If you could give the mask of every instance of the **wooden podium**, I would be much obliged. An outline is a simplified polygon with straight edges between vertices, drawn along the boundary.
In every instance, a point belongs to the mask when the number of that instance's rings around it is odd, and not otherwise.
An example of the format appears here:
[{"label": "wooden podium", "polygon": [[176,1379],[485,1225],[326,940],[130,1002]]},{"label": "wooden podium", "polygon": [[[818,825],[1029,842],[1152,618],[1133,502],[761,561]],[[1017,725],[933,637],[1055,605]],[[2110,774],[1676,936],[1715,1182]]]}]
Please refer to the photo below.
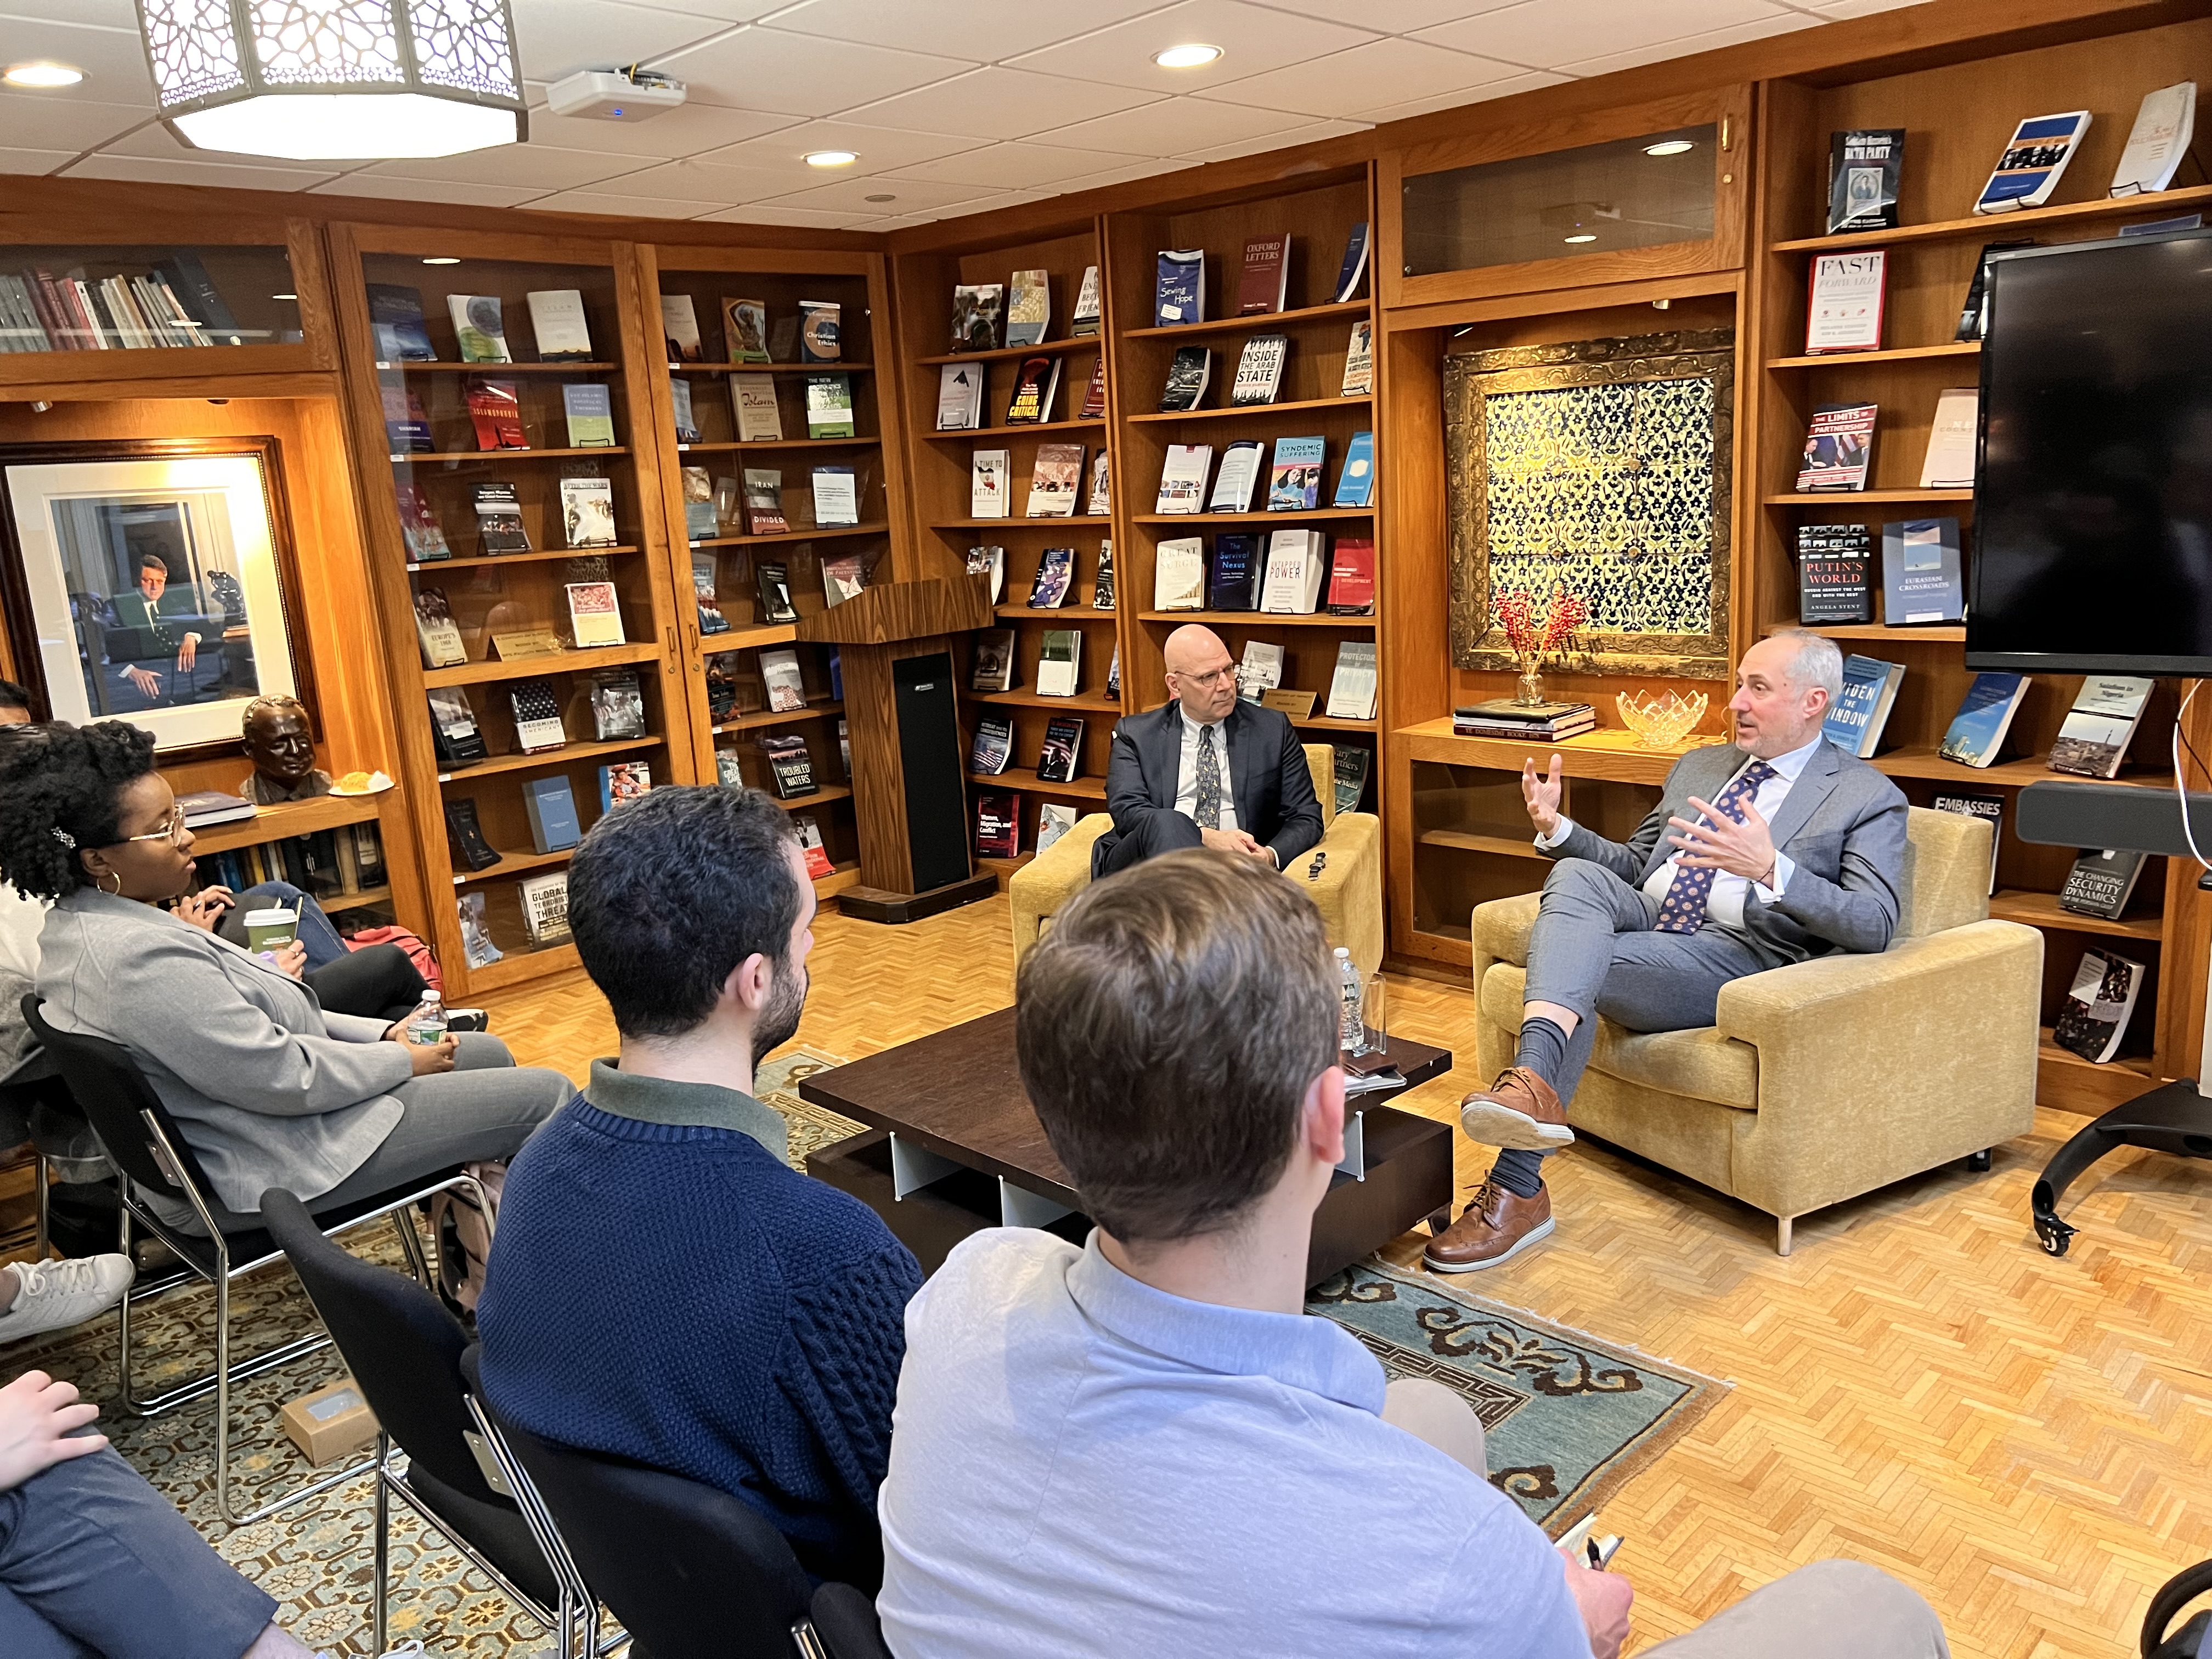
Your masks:
[{"label": "wooden podium", "polygon": [[998,888],[995,876],[975,872],[965,787],[967,757],[957,712],[958,659],[953,636],[993,625],[985,577],[882,583],[797,624],[800,641],[836,645],[840,652],[862,884],[836,896],[842,913],[888,923],[908,922],[988,896]]}]

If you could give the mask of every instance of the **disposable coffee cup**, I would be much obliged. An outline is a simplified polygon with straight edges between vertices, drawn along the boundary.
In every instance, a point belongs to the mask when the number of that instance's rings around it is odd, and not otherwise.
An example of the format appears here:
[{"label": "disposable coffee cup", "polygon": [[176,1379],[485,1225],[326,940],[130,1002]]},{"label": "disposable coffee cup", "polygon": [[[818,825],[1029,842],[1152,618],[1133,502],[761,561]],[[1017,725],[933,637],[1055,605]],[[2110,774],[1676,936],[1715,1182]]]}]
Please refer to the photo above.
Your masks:
[{"label": "disposable coffee cup", "polygon": [[297,912],[287,908],[275,908],[249,911],[244,918],[249,949],[257,953],[280,950],[295,940],[297,931]]}]

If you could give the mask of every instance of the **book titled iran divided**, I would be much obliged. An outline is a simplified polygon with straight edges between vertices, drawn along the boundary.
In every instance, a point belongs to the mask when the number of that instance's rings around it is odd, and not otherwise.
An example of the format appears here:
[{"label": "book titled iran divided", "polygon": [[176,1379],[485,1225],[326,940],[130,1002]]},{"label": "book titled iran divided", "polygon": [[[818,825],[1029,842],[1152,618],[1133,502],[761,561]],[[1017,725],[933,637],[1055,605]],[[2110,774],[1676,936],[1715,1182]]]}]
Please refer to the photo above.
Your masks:
[{"label": "book titled iran divided", "polygon": [[2110,951],[2085,951],[2052,1031],[2055,1043],[2096,1064],[2106,1063],[2118,1054],[2147,972],[2142,964]]},{"label": "book titled iran divided", "polygon": [[2004,806],[2003,797],[1993,795],[1942,793],[1935,796],[1930,803],[1934,810],[1963,816],[1986,819],[1991,827],[1991,849],[1989,890],[1993,895],[1996,890],[1997,861]]},{"label": "book titled iran divided", "polygon": [[1832,131],[1826,229],[1828,234],[1896,228],[1899,224],[1899,204],[1906,132],[1903,129]]},{"label": "book titled iran divided", "polygon": [[479,380],[470,383],[465,393],[466,402],[480,452],[528,449],[529,446],[520,416],[519,394],[513,382]]},{"label": "book titled iran divided", "polygon": [[620,645],[627,642],[617,592],[611,581],[566,584],[565,589],[574,645],[578,649]]},{"label": "book titled iran divided", "polygon": [[1977,768],[1987,768],[1997,759],[2014,717],[2029,687],[2028,677],[2021,674],[1990,671],[1978,673],[1938,750],[1940,757]]},{"label": "book titled iran divided", "polygon": [[782,477],[780,469],[743,468],[743,497],[749,533],[756,536],[787,534],[790,527],[781,506]]},{"label": "book titled iran divided", "polygon": [[1881,527],[1885,622],[1890,626],[1959,623],[1964,617],[1964,605],[1958,521],[1950,517],[1887,523]]},{"label": "book titled iran divided", "polygon": [[1155,325],[1161,327],[1186,325],[1203,322],[1206,253],[1201,250],[1163,250],[1158,252],[1156,276]]},{"label": "book titled iran divided", "polygon": [[1011,859],[1019,854],[1018,817],[1020,796],[1012,792],[988,791],[978,793],[975,799],[976,847],[980,856]]},{"label": "book titled iran divided", "polygon": [[2046,205],[2092,122],[2091,112],[2083,110],[2021,120],[2005,148],[1973,208],[1975,214],[1993,214]]},{"label": "book titled iran divided", "polygon": [[1802,525],[1798,531],[1797,557],[1800,592],[1800,621],[1805,624],[1866,623],[1873,620],[1870,575],[1872,537],[1864,524]]},{"label": "book titled iran divided", "polygon": [[1824,720],[1822,735],[1837,747],[1858,758],[1869,759],[1876,752],[1905,672],[1905,665],[1852,654],[1844,662],[1842,693]]},{"label": "book titled iran divided", "polygon": [[2093,674],[2087,676],[2054,743],[2047,763],[2051,770],[2105,779],[2115,778],[2154,683],[2148,678]]},{"label": "book titled iran divided", "polygon": [[1810,422],[1796,489],[1798,492],[1860,491],[1867,487],[1878,406],[1871,404],[1829,404],[1817,405]]},{"label": "book titled iran divided", "polygon": [[2083,849],[2073,865],[2057,899],[2061,908],[2116,921],[2123,916],[2148,854],[2141,851]]}]

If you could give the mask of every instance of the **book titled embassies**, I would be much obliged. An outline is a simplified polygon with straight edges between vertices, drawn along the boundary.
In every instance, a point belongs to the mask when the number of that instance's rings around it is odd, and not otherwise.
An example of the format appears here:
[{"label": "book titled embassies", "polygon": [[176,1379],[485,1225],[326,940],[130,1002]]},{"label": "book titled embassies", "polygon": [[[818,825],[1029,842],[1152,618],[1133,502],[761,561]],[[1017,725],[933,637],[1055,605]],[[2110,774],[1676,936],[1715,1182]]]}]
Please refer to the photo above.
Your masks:
[{"label": "book titled embassies", "polygon": [[1993,895],[1996,890],[1996,874],[2004,804],[2002,796],[1978,794],[1938,793],[1931,800],[1932,810],[1987,820],[1991,829],[1991,854],[1988,890]]},{"label": "book titled embassies", "polygon": [[1864,490],[1869,472],[1878,405],[1823,404],[1816,406],[1808,430],[1796,487],[1799,492]]}]

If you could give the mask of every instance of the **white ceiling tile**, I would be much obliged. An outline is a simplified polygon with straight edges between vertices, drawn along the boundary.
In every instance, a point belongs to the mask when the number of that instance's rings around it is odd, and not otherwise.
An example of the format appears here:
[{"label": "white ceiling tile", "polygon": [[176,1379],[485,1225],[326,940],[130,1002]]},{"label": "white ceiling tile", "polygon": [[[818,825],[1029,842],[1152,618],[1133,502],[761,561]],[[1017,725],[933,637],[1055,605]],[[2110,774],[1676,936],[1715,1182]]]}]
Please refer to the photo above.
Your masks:
[{"label": "white ceiling tile", "polygon": [[[881,216],[941,210],[992,194],[988,187],[878,178],[850,178],[775,197],[763,205],[839,210]],[[888,195],[890,201],[876,203],[868,198]]]},{"label": "white ceiling tile", "polygon": [[[840,120],[808,122],[719,148],[698,158],[714,164],[750,167],[799,167],[817,181],[827,177],[851,176],[929,161],[978,147],[974,139]],[[856,162],[832,173],[805,167],[805,155],[825,150],[848,150],[859,158]]]},{"label": "white ceiling tile", "polygon": [[1120,167],[1064,181],[1059,187],[1060,193],[1071,193],[1100,188],[1184,169],[1199,164],[1188,158],[1153,158],[1132,161]]},{"label": "white ceiling tile", "polygon": [[1158,8],[1161,0],[1085,0],[1082,6],[1041,4],[1036,0],[806,0],[772,16],[769,27],[840,40],[860,40],[881,46],[927,52],[952,52],[985,60],[1006,58]]},{"label": "white ceiling tile", "polygon": [[1408,40],[1389,37],[1342,52],[1239,80],[1199,94],[1200,99],[1338,118],[1379,104],[1449,94],[1468,102],[1478,88],[1522,74],[1520,66]]},{"label": "white ceiling tile", "polygon": [[571,191],[536,197],[527,204],[524,210],[564,212],[650,218],[692,219],[720,204],[712,202],[641,198],[632,195],[587,191]]},{"label": "white ceiling tile", "polygon": [[1060,129],[1051,136],[1069,147],[1096,149],[1124,154],[1169,157],[1186,155],[1194,151],[1283,132],[1307,124],[1306,118],[1296,114],[1179,98]]},{"label": "white ceiling tile", "polygon": [[1614,54],[1786,14],[1764,0],[1668,0],[1665,5],[1649,6],[1634,0],[1586,0],[1581,4],[1561,3],[1561,0],[1522,0],[1522,3],[1421,32],[1425,41],[1534,68],[1557,68],[1591,58],[1594,43]]},{"label": "white ceiling tile", "polygon": [[689,159],[663,164],[621,177],[618,190],[642,198],[708,202],[718,207],[787,194],[820,181],[820,173],[804,167],[732,167]]},{"label": "white ceiling tile", "polygon": [[1449,95],[1388,104],[1357,112],[1358,118],[1377,125],[1505,96],[1542,87],[1564,83],[1574,76],[1548,70],[1534,70],[1520,73],[1506,80],[1485,85],[1469,96]]},{"label": "white ceiling tile", "polygon": [[0,13],[0,63],[50,59],[77,67],[87,77],[75,86],[40,92],[40,98],[155,105],[155,94],[143,43],[136,27],[112,28],[82,26],[76,22],[22,19]]},{"label": "white ceiling tile", "polygon": [[[135,0],[5,0],[4,9],[0,9],[0,21],[10,22],[21,19],[60,21],[135,32],[137,26]],[[15,59],[11,51],[6,54],[9,62]]]},{"label": "white ceiling tile", "polygon": [[1899,9],[1909,5],[1923,3],[1925,0],[1801,0],[1808,9],[1830,20],[1841,20]]},{"label": "white ceiling tile", "polygon": [[30,149],[0,148],[0,173],[40,174],[52,172],[74,158],[75,151],[55,151]]},{"label": "white ceiling tile", "polygon": [[561,148],[665,159],[696,155],[793,125],[800,118],[693,103],[635,124],[556,116],[544,108],[533,106],[529,116],[530,143]]},{"label": "white ceiling tile", "polygon": [[1058,126],[1155,102],[1161,94],[994,65],[951,78],[849,112],[855,118],[905,128],[948,132],[979,137],[1016,138],[1035,134],[1048,136]]},{"label": "white ceiling tile", "polygon": [[1370,123],[1327,119],[1297,127],[1286,131],[1190,152],[1188,159],[1200,163],[1225,161],[1274,149],[1308,144],[1367,130]]},{"label": "white ceiling tile", "polygon": [[585,69],[606,69],[634,63],[728,32],[734,21],[702,14],[704,9],[674,9],[659,5],[634,4],[620,0],[526,0],[514,8],[517,53],[529,78],[544,82],[556,82]]},{"label": "white ceiling tile", "polygon": [[377,199],[431,202],[489,207],[514,207],[544,196],[542,189],[387,177],[356,171],[313,186],[308,193],[369,198]]},{"label": "white ceiling tile", "polygon": [[651,65],[686,81],[692,100],[729,106],[818,116],[834,114],[942,79],[972,65],[972,60],[892,51],[874,46],[746,27],[690,49],[654,55]]},{"label": "white ceiling tile", "polygon": [[799,208],[746,206],[700,216],[702,221],[722,223],[770,225],[820,228],[872,228],[884,222],[879,216]]},{"label": "white ceiling tile", "polygon": [[937,161],[893,169],[887,177],[975,185],[997,190],[1026,191],[1079,176],[1107,171],[1121,165],[1125,158],[1108,152],[1076,149],[1035,143],[993,144]]},{"label": "white ceiling tile", "polygon": [[[1188,94],[1331,52],[1344,50],[1376,38],[1370,31],[1229,0],[1182,0],[1181,3],[1012,59],[1012,66],[1170,94]],[[1203,68],[1164,70],[1152,62],[1154,54],[1170,46],[1193,42],[1222,46],[1224,56]]]},{"label": "white ceiling tile", "polygon": [[94,149],[152,118],[150,107],[83,100],[54,101],[36,94],[0,93],[0,146],[17,144],[65,148],[72,154]]},{"label": "white ceiling tile", "polygon": [[337,175],[328,170],[319,173],[290,171],[210,161],[179,161],[150,157],[95,155],[79,161],[68,168],[64,176],[279,191],[301,191],[319,180]]},{"label": "white ceiling tile", "polygon": [[[1516,3],[1516,0],[1382,0],[1363,9],[1357,22],[1363,27],[1399,35]],[[1264,0],[1271,8],[1340,21],[1348,9],[1344,0]]]},{"label": "white ceiling tile", "polygon": [[532,143],[502,146],[445,157],[394,160],[375,163],[372,171],[384,176],[533,187],[538,191],[580,188],[647,166],[646,159],[629,155],[604,155]]},{"label": "white ceiling tile", "polygon": [[1618,52],[1562,65],[1564,71],[1583,77],[1601,75],[1646,64],[1681,57],[1818,25],[1821,20],[1799,13],[1784,12],[1773,16],[1664,42]]}]

